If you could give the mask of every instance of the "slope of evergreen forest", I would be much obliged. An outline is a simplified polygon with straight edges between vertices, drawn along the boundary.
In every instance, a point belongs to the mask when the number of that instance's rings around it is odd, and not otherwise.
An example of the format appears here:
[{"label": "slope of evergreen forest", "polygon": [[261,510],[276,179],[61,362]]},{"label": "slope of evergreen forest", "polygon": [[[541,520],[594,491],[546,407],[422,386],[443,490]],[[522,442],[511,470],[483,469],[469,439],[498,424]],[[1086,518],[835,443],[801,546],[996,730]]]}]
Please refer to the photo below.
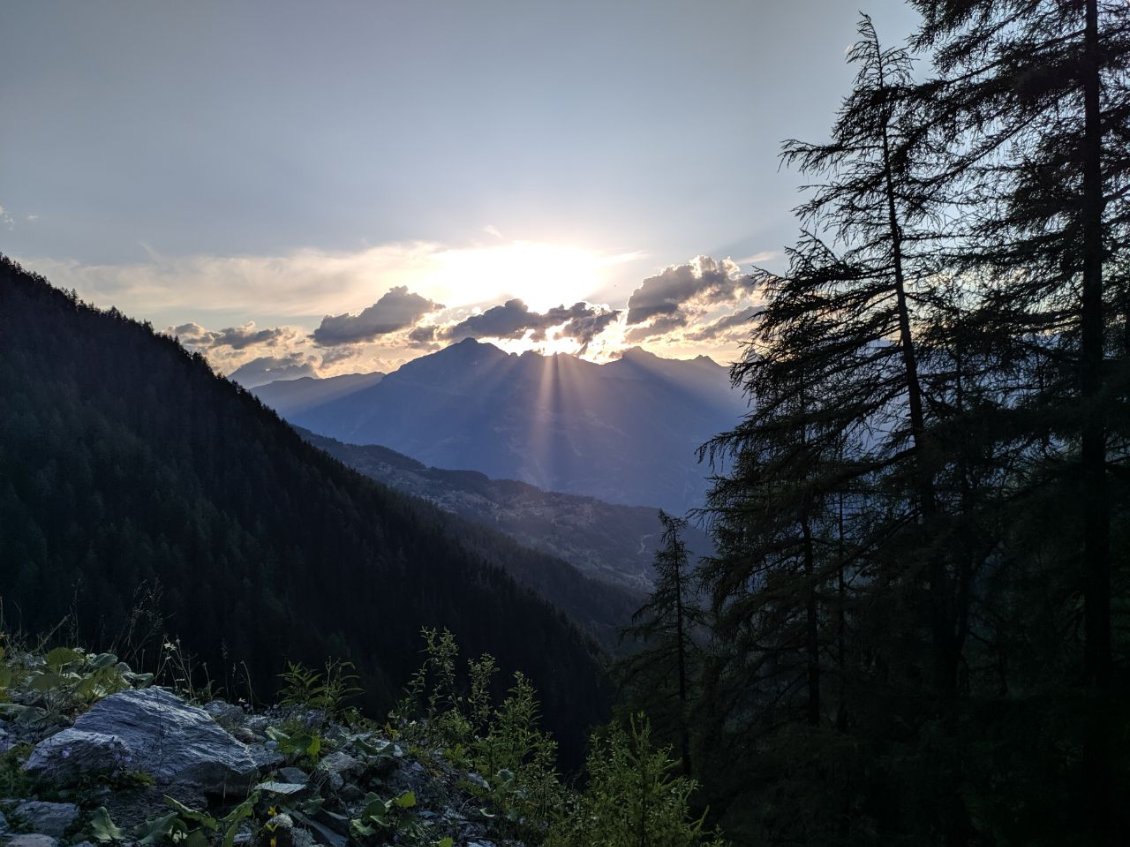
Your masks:
[{"label": "slope of evergreen forest", "polygon": [[[449,510],[447,499],[436,502],[427,496],[427,491],[406,484],[403,476],[384,473],[388,465],[373,462],[376,457],[423,470],[419,463],[381,447],[348,445],[298,429],[305,440],[364,475],[417,500],[417,508],[447,526],[449,531],[469,553],[506,572],[520,585],[527,587],[565,614],[610,653],[614,654],[623,650],[620,630],[629,624],[632,615],[646,600],[643,589],[603,581],[573,565],[563,557],[535,547],[538,526],[532,526],[533,535],[514,540],[509,525],[489,525],[479,510]],[[485,482],[493,482],[474,472],[449,472],[436,470],[438,479],[480,477]],[[453,498],[459,498],[465,491],[450,482],[443,489]],[[608,505],[617,512],[652,511]],[[409,482],[419,478],[410,474]],[[510,484],[532,488],[521,483]]]},{"label": "slope of evergreen forest", "polygon": [[[309,445],[249,393],[214,374],[201,356],[190,356],[177,343],[118,313],[97,311],[5,259],[0,264],[0,509],[0,592],[6,627],[44,635],[63,620],[88,644],[132,649],[134,661],[153,661],[163,633],[175,634],[207,666],[212,680],[232,682],[246,671],[258,696],[267,696],[286,658],[317,665],[333,655],[356,663],[372,713],[386,709],[419,662],[419,631],[425,625],[453,630],[470,655],[491,651],[503,668],[525,672],[541,692],[547,724],[562,738],[564,759],[576,761],[583,731],[604,716],[607,695],[596,649],[558,612],[450,535],[443,515],[366,479]],[[148,597],[147,615],[130,614]]]},{"label": "slope of evergreen forest", "polygon": [[[516,480],[492,479],[479,472],[432,468],[383,446],[348,444],[298,428],[305,439],[356,470],[399,491],[426,499],[445,510],[508,535],[520,543],[564,560],[594,580],[642,592],[653,587],[653,563],[663,531],[658,508],[619,505],[584,496],[547,491]],[[709,536],[695,525],[687,525],[684,538],[694,559],[712,552]]]}]

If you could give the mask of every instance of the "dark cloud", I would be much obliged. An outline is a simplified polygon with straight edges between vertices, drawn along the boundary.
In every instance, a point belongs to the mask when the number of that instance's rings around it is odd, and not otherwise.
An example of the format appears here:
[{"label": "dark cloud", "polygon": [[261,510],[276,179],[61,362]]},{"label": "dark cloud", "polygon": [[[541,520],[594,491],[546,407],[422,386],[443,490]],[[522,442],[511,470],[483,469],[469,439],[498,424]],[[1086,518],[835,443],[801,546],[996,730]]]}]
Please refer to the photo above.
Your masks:
[{"label": "dark cloud", "polygon": [[308,359],[301,354],[294,353],[283,357],[259,357],[241,366],[229,375],[230,379],[239,383],[246,388],[252,388],[272,381],[317,376],[316,372]]},{"label": "dark cloud", "polygon": [[374,304],[357,315],[344,314],[335,316],[325,316],[311,336],[318,345],[328,346],[366,341],[413,325],[425,314],[444,308],[443,306],[417,294],[408,291],[407,286],[399,286],[389,290]]},{"label": "dark cloud", "polygon": [[212,349],[222,347],[229,347],[235,350],[241,350],[251,346],[260,345],[273,346],[291,337],[292,333],[284,328],[273,328],[257,330],[252,322],[242,327],[230,327],[216,331],[208,330],[199,324],[185,323],[172,329],[172,333],[178,337],[183,344],[195,347]]},{"label": "dark cloud", "polygon": [[287,336],[287,332],[281,328],[276,328],[256,330],[252,327],[241,327],[237,328],[227,328],[219,331],[212,343],[213,347],[227,346],[236,349],[240,349],[259,344],[273,346]]},{"label": "dark cloud", "polygon": [[763,310],[758,306],[750,306],[735,313],[724,316],[688,335],[687,339],[695,341],[704,341],[714,339],[740,329],[749,332],[751,320]]},{"label": "dark cloud", "polygon": [[717,261],[709,257],[701,256],[690,263],[669,267],[659,274],[644,280],[640,287],[633,292],[628,302],[627,324],[632,325],[640,324],[650,319],[681,312],[685,303],[692,300],[708,305],[733,299],[739,287],[743,285],[741,278],[736,276],[737,266],[729,260]]},{"label": "dark cloud", "polygon": [[620,312],[579,302],[570,307],[558,306],[541,313],[531,311],[521,299],[511,299],[482,313],[474,315],[441,331],[443,338],[455,341],[471,338],[519,338],[532,331],[532,340],[543,341],[549,328],[560,327],[559,335],[575,338],[585,346],[617,318]]},{"label": "dark cloud", "polygon": [[493,307],[477,315],[473,315],[443,331],[444,337],[456,341],[468,338],[521,338],[528,329],[535,329],[539,327],[539,315],[530,311],[522,300],[516,298],[507,301],[502,305]]},{"label": "dark cloud", "polygon": [[619,310],[610,310],[593,314],[573,317],[562,329],[561,334],[575,339],[581,343],[581,348],[578,352],[583,354],[592,340],[606,329],[610,324],[615,322],[620,314]]},{"label": "dark cloud", "polygon": [[207,346],[214,333],[207,330],[201,325],[191,322],[167,329],[168,334],[175,336],[184,346]]},{"label": "dark cloud", "polygon": [[422,325],[414,328],[408,335],[409,346],[426,349],[432,349],[438,346],[436,342],[439,335],[439,327],[432,325]]},{"label": "dark cloud", "polygon": [[625,341],[629,343],[637,343],[646,339],[662,335],[687,325],[688,317],[680,311],[672,314],[659,316],[646,325],[633,327],[625,335]]}]

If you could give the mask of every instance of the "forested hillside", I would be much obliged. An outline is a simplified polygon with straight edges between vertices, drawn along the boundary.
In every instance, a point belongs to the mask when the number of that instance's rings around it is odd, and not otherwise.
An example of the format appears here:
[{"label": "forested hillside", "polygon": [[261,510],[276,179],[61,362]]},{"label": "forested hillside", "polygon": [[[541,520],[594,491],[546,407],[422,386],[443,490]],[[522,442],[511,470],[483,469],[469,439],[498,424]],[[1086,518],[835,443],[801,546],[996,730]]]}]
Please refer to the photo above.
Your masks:
[{"label": "forested hillside", "polygon": [[[386,708],[418,663],[419,629],[425,625],[451,628],[471,655],[490,650],[505,668],[525,671],[541,691],[548,724],[562,734],[575,757],[582,731],[604,714],[606,695],[594,649],[561,615],[449,536],[441,514],[365,479],[307,444],[249,393],[213,374],[202,358],[116,312],[97,312],[5,259],[0,266],[0,591],[6,627],[44,635],[65,618],[88,644],[107,645],[119,639],[151,661],[163,634],[178,635],[185,647],[207,662],[213,680],[230,681],[246,667],[257,692],[266,695],[287,658],[317,665],[330,655],[355,661],[374,710]],[[144,629],[130,611],[148,596],[160,623]]]},{"label": "forested hillside", "polygon": [[[395,489],[428,500],[444,510],[504,533],[524,545],[563,559],[593,579],[641,593],[653,585],[653,562],[663,532],[657,508],[612,504],[589,497],[547,491],[515,480],[496,480],[476,471],[456,471],[430,467],[382,446],[347,444],[300,429],[304,438],[356,470]],[[684,537],[694,559],[711,552],[711,541],[697,526],[688,526]]]}]

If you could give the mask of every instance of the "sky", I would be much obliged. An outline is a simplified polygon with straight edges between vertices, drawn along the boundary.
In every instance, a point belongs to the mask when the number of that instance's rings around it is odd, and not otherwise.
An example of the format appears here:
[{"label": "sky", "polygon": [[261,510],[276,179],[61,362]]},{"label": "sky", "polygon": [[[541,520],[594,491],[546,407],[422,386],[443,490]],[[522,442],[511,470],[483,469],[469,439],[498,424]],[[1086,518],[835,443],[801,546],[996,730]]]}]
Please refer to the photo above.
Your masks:
[{"label": "sky", "polygon": [[824,140],[855,72],[843,61],[863,6],[887,44],[902,43],[917,21],[900,0],[848,3],[841,0],[417,0],[311,1],[5,0],[0,18],[6,37],[0,56],[0,250],[85,300],[153,323],[248,385],[281,378],[392,370],[406,361],[471,336],[513,351],[569,352],[604,361],[630,345],[668,356],[708,355],[723,364],[738,358],[757,299],[746,278],[755,265],[781,270],[804,177],[778,166],[783,139]]}]

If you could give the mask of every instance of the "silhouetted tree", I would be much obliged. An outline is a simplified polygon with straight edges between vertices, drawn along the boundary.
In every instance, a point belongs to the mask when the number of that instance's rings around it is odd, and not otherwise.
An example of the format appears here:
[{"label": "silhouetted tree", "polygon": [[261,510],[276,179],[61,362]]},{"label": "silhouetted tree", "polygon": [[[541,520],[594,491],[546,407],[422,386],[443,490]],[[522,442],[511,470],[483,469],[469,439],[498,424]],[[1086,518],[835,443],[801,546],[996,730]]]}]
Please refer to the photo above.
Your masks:
[{"label": "silhouetted tree", "polygon": [[[665,728],[676,737],[683,775],[691,775],[690,707],[692,694],[692,677],[698,664],[694,633],[703,624],[703,616],[696,602],[688,551],[682,537],[687,520],[669,515],[661,510],[658,516],[664,528],[661,547],[657,550],[654,561],[655,586],[647,602],[633,614],[631,626],[624,629],[624,636],[643,642],[643,648],[621,664],[629,685],[649,687],[645,697],[655,714],[660,716],[673,712],[673,719]],[[673,710],[664,706],[660,701],[670,687],[672,677],[674,683]]]}]

